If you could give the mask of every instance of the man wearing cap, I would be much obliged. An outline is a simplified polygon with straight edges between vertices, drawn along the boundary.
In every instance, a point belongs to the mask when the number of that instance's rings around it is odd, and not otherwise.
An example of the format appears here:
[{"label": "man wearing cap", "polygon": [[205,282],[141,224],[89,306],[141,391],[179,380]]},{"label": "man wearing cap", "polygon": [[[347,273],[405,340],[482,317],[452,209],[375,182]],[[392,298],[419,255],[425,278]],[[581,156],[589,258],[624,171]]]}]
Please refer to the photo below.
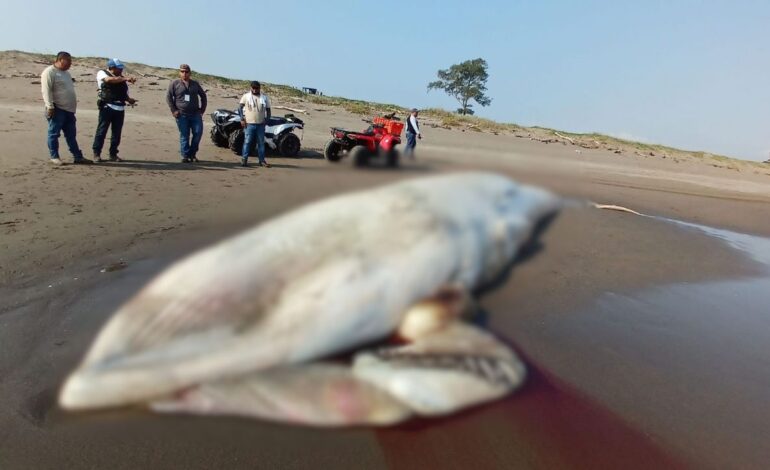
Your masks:
[{"label": "man wearing cap", "polygon": [[414,159],[414,150],[416,146],[418,137],[421,140],[421,134],[418,123],[417,118],[419,112],[417,108],[412,108],[410,112],[411,113],[407,120],[407,128],[406,133],[407,143],[404,151],[404,155]]},{"label": "man wearing cap", "polygon": [[118,156],[124,119],[126,104],[134,105],[138,101],[128,96],[128,83],[135,84],[136,78],[123,76],[124,65],[117,59],[109,59],[107,63],[107,70],[100,70],[96,77],[98,92],[97,106],[99,110],[98,123],[92,148],[94,162],[102,162],[101,153],[108,129],[111,128],[111,138],[109,156],[109,161],[122,161]]},{"label": "man wearing cap", "polygon": [[[205,112],[207,105],[207,97],[205,92],[197,81],[190,79],[191,71],[189,65],[183,63],[179,68],[180,78],[170,82],[166,98],[170,111],[176,120],[180,135],[180,150],[182,162],[193,162],[198,161],[196,156],[203,131],[203,125],[202,116]],[[192,132],[192,139],[189,138]]]},{"label": "man wearing cap", "polygon": [[51,163],[55,165],[62,165],[59,153],[59,135],[63,132],[69,149],[73,156],[75,164],[92,164],[91,160],[84,158],[76,139],[76,119],[75,114],[77,106],[77,99],[73,79],[68,71],[71,66],[72,60],[71,56],[68,52],[62,51],[57,54],[54,64],[46,68],[41,75],[41,84],[42,94],[45,105],[45,114],[48,121],[48,127],[47,142],[49,150]]},{"label": "man wearing cap", "polygon": [[241,125],[245,131],[245,136],[241,154],[242,158],[242,166],[248,166],[248,157],[255,139],[256,141],[259,161],[258,166],[270,167],[270,164],[265,161],[265,126],[267,121],[271,116],[270,100],[267,95],[261,93],[261,84],[257,81],[252,81],[250,85],[251,90],[242,96],[239,103],[239,114],[241,117]]}]

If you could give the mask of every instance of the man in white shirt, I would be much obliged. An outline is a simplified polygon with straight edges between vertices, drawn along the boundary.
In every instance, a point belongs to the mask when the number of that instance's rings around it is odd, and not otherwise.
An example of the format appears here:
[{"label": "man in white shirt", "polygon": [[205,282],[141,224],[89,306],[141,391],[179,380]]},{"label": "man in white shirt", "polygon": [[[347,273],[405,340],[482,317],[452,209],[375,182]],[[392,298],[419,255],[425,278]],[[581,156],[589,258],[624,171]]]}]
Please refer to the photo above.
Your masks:
[{"label": "man in white shirt", "polygon": [[257,81],[252,81],[250,85],[251,90],[242,96],[239,103],[239,113],[241,117],[241,124],[244,129],[245,136],[241,154],[242,160],[242,166],[248,166],[248,157],[254,142],[256,139],[259,161],[258,165],[269,168],[271,165],[265,161],[265,128],[267,120],[271,117],[270,101],[266,94],[261,93],[261,84]]},{"label": "man in white shirt", "polygon": [[136,78],[122,76],[124,65],[117,59],[109,59],[107,63],[107,70],[100,70],[97,74],[98,97],[97,104],[99,111],[98,123],[92,149],[95,162],[102,162],[101,153],[108,129],[112,129],[109,153],[109,161],[122,161],[118,156],[118,149],[121,139],[126,104],[132,105],[138,101],[128,96],[128,83],[135,84]]},{"label": "man in white shirt", "polygon": [[41,75],[41,82],[42,94],[45,106],[45,114],[48,121],[48,131],[47,142],[49,150],[51,163],[55,165],[62,165],[59,153],[59,136],[63,132],[70,151],[73,155],[75,164],[92,164],[91,160],[84,158],[76,139],[76,119],[75,114],[77,106],[77,98],[73,79],[68,71],[71,66],[72,60],[71,56],[68,52],[62,51],[57,54],[54,64],[46,68]]},{"label": "man in white shirt", "polygon": [[419,112],[416,108],[412,108],[410,113],[411,113],[407,120],[407,126],[406,133],[407,143],[403,154],[414,160],[414,150],[416,146],[417,142],[417,139],[422,139],[417,118]]}]

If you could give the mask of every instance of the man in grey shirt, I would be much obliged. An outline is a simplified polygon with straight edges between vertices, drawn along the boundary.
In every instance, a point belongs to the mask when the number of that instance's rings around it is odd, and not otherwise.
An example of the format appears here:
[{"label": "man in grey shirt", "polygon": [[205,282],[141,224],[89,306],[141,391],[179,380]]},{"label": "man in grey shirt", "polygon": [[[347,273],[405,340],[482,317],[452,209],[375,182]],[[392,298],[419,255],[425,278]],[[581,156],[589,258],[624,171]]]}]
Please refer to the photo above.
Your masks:
[{"label": "man in grey shirt", "polygon": [[[166,98],[170,111],[176,120],[180,135],[180,145],[181,161],[185,163],[199,161],[196,157],[203,132],[203,125],[202,116],[205,112],[207,104],[207,98],[205,92],[197,81],[190,79],[191,70],[188,64],[182,64],[179,69],[180,79],[174,80],[169,84]],[[189,137],[192,132],[192,139]]]},{"label": "man in grey shirt", "polygon": [[71,54],[63,51],[58,53],[54,64],[46,68],[41,75],[41,86],[45,109],[46,117],[48,121],[48,133],[47,142],[49,150],[51,163],[55,165],[62,165],[59,153],[59,137],[62,130],[70,151],[73,155],[75,164],[92,164],[91,160],[84,158],[76,139],[76,119],[75,114],[77,106],[77,98],[73,80],[68,71],[72,64]]}]

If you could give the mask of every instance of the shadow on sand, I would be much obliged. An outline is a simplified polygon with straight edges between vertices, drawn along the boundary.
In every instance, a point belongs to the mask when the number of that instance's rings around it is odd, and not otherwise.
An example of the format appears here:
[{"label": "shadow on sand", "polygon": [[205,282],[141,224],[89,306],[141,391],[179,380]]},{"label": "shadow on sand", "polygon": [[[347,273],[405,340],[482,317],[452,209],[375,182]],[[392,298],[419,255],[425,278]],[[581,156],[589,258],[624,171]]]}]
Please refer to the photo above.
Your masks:
[{"label": "shadow on sand", "polygon": [[558,209],[541,219],[535,226],[529,238],[520,248],[517,255],[504,268],[498,276],[474,291],[475,296],[481,296],[498,288],[505,284],[510,278],[515,267],[526,262],[544,249],[544,245],[540,239],[542,235],[559,214]]},{"label": "shadow on sand", "polygon": [[[249,166],[246,168],[242,167],[239,158],[234,158],[233,161],[222,161],[200,160],[194,163],[190,163],[146,160],[131,160],[125,159],[121,162],[115,163],[102,163],[95,166],[106,168],[111,167],[116,169],[127,170],[176,171],[225,171],[229,169],[240,169],[245,170],[259,168],[256,157],[249,159]],[[268,160],[272,168],[302,169],[300,166]]]}]

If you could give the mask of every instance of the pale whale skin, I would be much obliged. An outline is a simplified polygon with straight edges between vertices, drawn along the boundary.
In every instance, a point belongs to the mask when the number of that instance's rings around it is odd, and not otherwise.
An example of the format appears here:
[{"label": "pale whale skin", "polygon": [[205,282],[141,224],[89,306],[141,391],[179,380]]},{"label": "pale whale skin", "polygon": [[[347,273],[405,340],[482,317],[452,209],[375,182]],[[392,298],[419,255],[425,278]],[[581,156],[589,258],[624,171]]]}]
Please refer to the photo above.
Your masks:
[{"label": "pale whale skin", "polygon": [[559,209],[560,199],[541,189],[517,184],[502,176],[485,173],[459,173],[410,180],[326,199],[300,208],[194,254],[169,267],[118,310],[101,331],[81,365],[67,378],[60,395],[60,405],[67,409],[99,408],[151,401],[195,385],[235,378],[275,366],[306,362],[379,339],[396,330],[408,308],[448,285],[470,290],[498,276],[529,237],[536,222]]}]

